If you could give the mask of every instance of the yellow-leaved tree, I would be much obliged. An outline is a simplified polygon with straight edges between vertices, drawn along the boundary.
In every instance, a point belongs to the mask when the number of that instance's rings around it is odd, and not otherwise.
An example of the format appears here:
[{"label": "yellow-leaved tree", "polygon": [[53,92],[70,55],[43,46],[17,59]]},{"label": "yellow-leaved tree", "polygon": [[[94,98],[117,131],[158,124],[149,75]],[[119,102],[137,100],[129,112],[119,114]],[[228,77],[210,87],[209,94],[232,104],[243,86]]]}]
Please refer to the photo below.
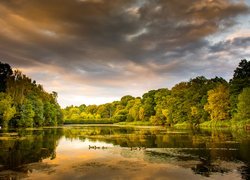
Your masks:
[{"label": "yellow-leaved tree", "polygon": [[13,99],[8,94],[0,92],[0,123],[4,128],[7,127],[8,127],[9,120],[11,120],[14,116],[16,114],[16,110],[14,106],[13,105]]},{"label": "yellow-leaved tree", "polygon": [[227,86],[223,84],[219,84],[215,89],[208,91],[208,97],[207,102],[204,107],[204,109],[208,112],[209,112],[211,120],[214,121],[218,121],[225,120],[229,119],[230,101],[229,103],[229,90]]}]

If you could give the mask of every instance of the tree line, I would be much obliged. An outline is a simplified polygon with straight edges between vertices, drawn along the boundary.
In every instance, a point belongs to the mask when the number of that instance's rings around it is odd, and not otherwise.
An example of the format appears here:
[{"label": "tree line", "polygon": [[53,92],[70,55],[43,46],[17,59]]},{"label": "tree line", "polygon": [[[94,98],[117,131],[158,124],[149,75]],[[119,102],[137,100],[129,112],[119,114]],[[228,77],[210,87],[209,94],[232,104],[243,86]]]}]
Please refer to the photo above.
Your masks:
[{"label": "tree line", "polygon": [[63,109],[64,118],[65,122],[79,122],[82,120],[100,120],[100,121],[109,119],[112,122],[149,122],[154,125],[166,125],[171,126],[178,123],[188,123],[192,125],[198,125],[204,122],[210,121],[217,122],[229,120],[233,122],[237,121],[246,122],[250,122],[250,61],[243,59],[235,70],[232,79],[228,82],[220,77],[208,79],[203,76],[201,76],[191,79],[187,82],[181,82],[177,84],[171,89],[164,88],[156,90],[152,90],[142,95],[142,97],[134,97],[130,95],[123,96],[120,100],[100,105],[87,105],[83,104],[79,106],[69,106]]},{"label": "tree line", "polygon": [[220,77],[208,79],[202,76],[191,79],[187,82],[181,82],[177,84],[171,89],[163,88],[156,90],[152,90],[142,95],[142,97],[134,97],[130,95],[123,96],[120,100],[100,105],[91,105],[69,106],[62,110],[57,102],[57,92],[47,93],[41,86],[18,70],[13,71],[9,64],[0,63],[0,124],[4,127],[12,126],[17,127],[28,127],[51,126],[61,124],[64,122],[79,122],[83,120],[87,122],[92,122],[98,120],[98,122],[147,122],[154,125],[166,125],[170,126],[184,122],[195,125],[210,121],[217,122],[222,122],[227,120],[243,122],[250,122],[250,61],[243,59],[235,70],[232,79],[228,82]]},{"label": "tree line", "polygon": [[4,63],[0,62],[0,122],[1,126],[6,127],[10,126],[15,127],[31,127],[50,126],[54,126],[63,123],[63,115],[60,107],[57,101],[57,92],[48,93],[43,89],[42,85],[36,83],[36,81],[33,81],[28,77],[18,70],[13,71],[9,64]]}]

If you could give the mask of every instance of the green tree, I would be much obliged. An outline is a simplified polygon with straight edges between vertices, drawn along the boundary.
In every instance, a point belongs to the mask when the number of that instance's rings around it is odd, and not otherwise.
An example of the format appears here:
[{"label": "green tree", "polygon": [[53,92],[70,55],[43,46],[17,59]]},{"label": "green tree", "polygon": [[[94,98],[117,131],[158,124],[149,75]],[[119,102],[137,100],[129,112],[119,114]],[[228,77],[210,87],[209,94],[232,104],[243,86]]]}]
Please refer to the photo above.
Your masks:
[{"label": "green tree", "polygon": [[[63,118],[61,109],[57,101],[57,92],[48,93],[44,91],[42,86],[33,81],[19,70],[15,70],[13,74],[11,67],[7,64],[0,63],[0,91],[6,91],[6,102],[10,96],[12,104],[10,105],[5,102],[6,105],[0,107],[2,109],[9,107],[7,112],[1,114],[1,121],[5,120],[5,124],[10,124],[16,126],[29,127],[35,126],[50,125],[55,125],[63,123]],[[10,123],[6,122],[10,120]],[[13,118],[14,114],[16,116]]]},{"label": "green tree", "polygon": [[129,116],[131,117],[132,121],[137,121],[141,118],[139,118],[140,107],[142,106],[141,101],[141,99],[140,98],[136,98],[134,101],[133,105],[129,110]]},{"label": "green tree", "polygon": [[33,127],[33,124],[35,113],[33,109],[32,102],[30,100],[26,99],[25,98],[24,102],[21,107],[20,118],[20,120],[18,120],[17,125],[20,127]]},{"label": "green tree", "polygon": [[246,120],[250,119],[250,88],[244,88],[242,92],[238,97],[237,112],[237,116],[236,114],[237,119],[242,120]]},{"label": "green tree", "polygon": [[86,112],[90,114],[95,114],[97,111],[97,107],[98,109],[97,105],[90,105],[86,107]]},{"label": "green tree", "polygon": [[87,115],[89,115],[85,112],[81,112],[80,117],[82,119],[87,119]]},{"label": "green tree", "polygon": [[59,104],[57,103],[54,104],[56,111],[56,117],[55,122],[56,120],[55,125],[62,125],[64,123],[64,119],[62,110]]},{"label": "green tree", "polygon": [[111,116],[112,111],[111,113],[112,109],[111,111],[111,105],[112,104],[108,103],[106,104],[105,104],[98,106],[97,111],[96,113],[100,115],[102,119],[103,118],[110,118]]},{"label": "green tree", "polygon": [[9,64],[4,63],[0,62],[0,92],[6,92],[7,84],[6,86],[7,80],[13,73],[13,72]]},{"label": "green tree", "polygon": [[155,108],[156,102],[155,104],[154,98],[156,91],[154,90],[152,90],[148,92],[144,94],[143,94],[142,98],[142,102],[144,111],[144,117],[147,122],[149,120],[151,116],[155,115]]},{"label": "green tree", "polygon": [[155,122],[152,124],[162,125],[166,123],[166,117],[163,113],[164,109],[167,108],[167,100],[166,100],[170,95],[171,91],[167,89],[158,89],[155,94],[154,97],[155,104],[156,104],[154,108],[155,110],[155,118],[151,119],[151,123],[153,121]]},{"label": "green tree", "polygon": [[87,106],[84,104],[83,104],[79,106],[80,111],[83,112],[84,112]]},{"label": "green tree", "polygon": [[127,103],[131,100],[136,99],[134,97],[130,95],[125,95],[127,96],[123,96],[120,101],[120,104],[124,106],[127,106]]},{"label": "green tree", "polygon": [[225,120],[229,119],[230,102],[229,101],[229,91],[228,87],[222,84],[221,84],[214,89],[209,91],[208,92],[208,101],[204,108],[210,114],[211,120],[216,121]]},{"label": "green tree", "polygon": [[14,102],[16,106],[20,108],[24,101],[26,97],[27,96],[32,93],[32,91],[35,85],[31,82],[32,80],[25,75],[20,71],[19,70],[15,70],[12,76],[7,79],[7,87],[6,92],[13,97]]},{"label": "green tree", "polygon": [[118,110],[114,116],[112,117],[113,121],[118,122],[122,122],[127,120],[128,111],[125,109],[120,109],[122,110]]},{"label": "green tree", "polygon": [[169,127],[173,122],[172,117],[169,109],[164,109],[163,108],[162,113],[165,117],[166,121],[165,125],[166,123]]},{"label": "green tree", "polygon": [[54,121],[56,117],[56,113],[54,107],[52,106],[54,105],[49,102],[45,102],[44,107],[44,116],[45,118],[44,125],[49,126],[54,124]]},{"label": "green tree", "polygon": [[44,105],[42,101],[42,99],[41,99],[35,95],[30,95],[29,98],[32,104],[32,107],[35,114],[33,119],[34,121],[34,126],[38,126],[38,127],[43,125],[44,123]]},{"label": "green tree", "polygon": [[244,88],[249,87],[250,87],[250,61],[247,61],[246,59],[242,59],[237,68],[235,69],[233,77],[230,81],[230,95],[231,109],[231,113],[234,114],[237,112],[238,95],[241,93]]},{"label": "green tree", "polygon": [[188,121],[188,114],[190,111],[190,107],[188,104],[189,98],[187,102],[187,97],[188,91],[190,87],[190,83],[186,82],[181,82],[173,87],[171,91],[171,96],[168,101],[169,107],[169,111],[168,111],[171,115],[172,122],[175,123],[181,122]]},{"label": "green tree", "polygon": [[145,111],[143,107],[141,106],[139,109],[139,114],[138,112],[139,118],[140,121],[144,121],[145,115]]},{"label": "green tree", "polygon": [[184,98],[185,100],[184,105],[185,103],[185,108],[183,108],[187,110],[187,121],[192,124],[196,125],[203,122],[208,120],[208,113],[204,110],[204,106],[207,102],[207,92],[212,89],[213,89],[219,85],[217,84],[223,84],[227,85],[227,82],[222,78],[220,78],[216,77],[211,79],[207,79],[203,76],[199,76],[189,81],[189,87],[186,93]]},{"label": "green tree", "polygon": [[13,105],[13,100],[8,94],[4,93],[0,93],[0,119],[1,123],[4,128],[7,127],[8,127],[9,120],[11,120],[14,116],[16,114],[16,110],[14,106]]},{"label": "green tree", "polygon": [[69,119],[74,119],[71,117],[76,116],[80,115],[81,111],[80,110],[78,107],[72,107],[71,109],[70,107],[69,114]]}]

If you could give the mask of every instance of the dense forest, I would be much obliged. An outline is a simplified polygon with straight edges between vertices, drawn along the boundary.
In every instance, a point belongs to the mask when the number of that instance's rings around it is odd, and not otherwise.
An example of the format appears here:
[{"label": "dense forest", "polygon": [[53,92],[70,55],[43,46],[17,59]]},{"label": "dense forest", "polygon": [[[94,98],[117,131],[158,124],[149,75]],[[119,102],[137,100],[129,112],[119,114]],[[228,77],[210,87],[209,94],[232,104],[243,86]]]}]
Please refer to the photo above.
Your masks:
[{"label": "dense forest", "polygon": [[48,93],[44,90],[42,86],[33,81],[28,77],[18,70],[13,71],[9,64],[1,63],[0,61],[0,123],[2,127],[10,127],[8,126],[17,127],[29,127],[50,126],[54,126],[63,123],[63,115],[60,107],[57,101],[57,92]]},{"label": "dense forest", "polygon": [[129,95],[122,97],[120,101],[116,101],[100,105],[87,105],[83,104],[79,106],[70,106],[63,109],[65,123],[100,123],[135,122],[142,122],[145,124],[174,126],[172,125],[184,123],[196,126],[202,123],[211,122],[215,123],[224,122],[242,122],[243,124],[250,123],[250,61],[243,59],[235,70],[232,79],[228,82],[222,78],[218,77],[208,79],[202,76],[197,77],[186,82],[181,82],[175,85],[171,90],[164,88],[156,90],[152,90],[146,93],[141,97],[133,97]]},{"label": "dense forest", "polygon": [[51,126],[67,123],[141,123],[151,125],[161,125],[172,126],[178,124],[184,123],[196,126],[202,123],[239,122],[243,124],[250,123],[250,61],[242,60],[239,65],[235,70],[232,79],[228,82],[222,78],[218,77],[210,79],[201,76],[191,79],[187,82],[181,82],[175,85],[171,90],[164,88],[147,92],[141,97],[135,97],[128,95],[122,97],[120,101],[116,101],[100,105],[91,105],[69,106],[62,110],[57,102],[57,92],[47,93],[41,86],[18,70],[13,71],[9,65],[0,62],[0,122],[1,126],[6,127],[10,126],[17,127],[28,127]]}]

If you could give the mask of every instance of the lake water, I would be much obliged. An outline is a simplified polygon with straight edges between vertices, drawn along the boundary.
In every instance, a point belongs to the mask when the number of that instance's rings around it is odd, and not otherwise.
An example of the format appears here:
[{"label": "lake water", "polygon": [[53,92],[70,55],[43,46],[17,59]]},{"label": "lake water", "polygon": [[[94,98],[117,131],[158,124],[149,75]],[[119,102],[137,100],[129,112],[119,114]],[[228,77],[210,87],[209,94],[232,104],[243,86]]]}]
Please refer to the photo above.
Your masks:
[{"label": "lake water", "polygon": [[55,128],[49,128],[0,131],[0,179],[54,179],[123,179],[231,179],[250,179],[250,132],[242,131],[238,131],[216,130],[212,131],[196,130],[177,130],[154,127],[136,127],[104,126],[100,125],[90,126],[78,125]]}]

